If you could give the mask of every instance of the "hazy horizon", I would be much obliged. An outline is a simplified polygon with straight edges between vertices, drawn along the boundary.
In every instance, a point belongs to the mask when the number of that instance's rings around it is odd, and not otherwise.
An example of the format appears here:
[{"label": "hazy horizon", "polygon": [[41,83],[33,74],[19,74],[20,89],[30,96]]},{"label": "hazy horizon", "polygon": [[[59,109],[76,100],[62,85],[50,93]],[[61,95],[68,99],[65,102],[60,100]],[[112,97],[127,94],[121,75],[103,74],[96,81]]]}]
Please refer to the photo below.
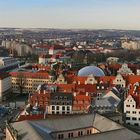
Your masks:
[{"label": "hazy horizon", "polygon": [[63,29],[86,29],[93,30],[108,29],[115,30],[113,29],[124,30],[140,30],[140,16],[139,11],[140,13],[139,4],[140,6],[140,1],[136,0],[116,0],[118,1],[110,0],[1,0],[0,3],[1,12],[0,13],[1,22],[0,23],[0,28],[40,28]]}]

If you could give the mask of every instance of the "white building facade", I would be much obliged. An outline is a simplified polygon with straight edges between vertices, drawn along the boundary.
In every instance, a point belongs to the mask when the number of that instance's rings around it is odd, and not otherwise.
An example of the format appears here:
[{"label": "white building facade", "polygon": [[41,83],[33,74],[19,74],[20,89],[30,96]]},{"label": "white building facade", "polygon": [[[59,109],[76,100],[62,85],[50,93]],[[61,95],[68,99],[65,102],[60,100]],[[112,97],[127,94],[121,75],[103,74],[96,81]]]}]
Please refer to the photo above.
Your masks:
[{"label": "white building facade", "polygon": [[8,75],[3,75],[1,76],[0,77],[0,102],[3,98],[4,99],[5,96],[11,92],[11,77]]},{"label": "white building facade", "polygon": [[124,107],[125,119],[125,123],[129,125],[131,125],[140,126],[140,108],[138,107],[137,106],[136,102],[132,96],[130,94],[124,102]]}]

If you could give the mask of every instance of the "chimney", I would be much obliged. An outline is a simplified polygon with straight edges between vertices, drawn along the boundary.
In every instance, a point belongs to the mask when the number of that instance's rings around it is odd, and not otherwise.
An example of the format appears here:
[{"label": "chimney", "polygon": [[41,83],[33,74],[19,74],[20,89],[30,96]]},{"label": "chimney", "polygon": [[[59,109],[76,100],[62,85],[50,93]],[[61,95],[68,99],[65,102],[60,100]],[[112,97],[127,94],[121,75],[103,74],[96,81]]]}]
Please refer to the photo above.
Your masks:
[{"label": "chimney", "polygon": [[86,96],[89,96],[89,94],[90,93],[86,92]]},{"label": "chimney", "polygon": [[76,96],[76,92],[75,93],[74,91],[73,96]]},{"label": "chimney", "polygon": [[46,91],[44,89],[44,94],[46,94]]},{"label": "chimney", "polygon": [[41,92],[39,89],[38,93],[40,94]]}]

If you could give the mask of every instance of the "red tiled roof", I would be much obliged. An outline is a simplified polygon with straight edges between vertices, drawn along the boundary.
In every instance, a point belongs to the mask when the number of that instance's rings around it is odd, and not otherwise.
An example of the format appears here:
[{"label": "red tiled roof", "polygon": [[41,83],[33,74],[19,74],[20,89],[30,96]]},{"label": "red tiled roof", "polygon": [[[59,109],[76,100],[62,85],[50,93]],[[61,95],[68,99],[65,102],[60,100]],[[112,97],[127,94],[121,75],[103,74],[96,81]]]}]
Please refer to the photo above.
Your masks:
[{"label": "red tiled roof", "polygon": [[115,76],[100,76],[102,77],[97,77],[97,78],[99,82],[102,81],[104,83],[109,82],[109,84],[112,84],[113,80],[117,77]]},{"label": "red tiled roof", "polygon": [[136,108],[138,109],[139,108],[140,110],[140,93],[133,95],[132,96],[136,102]]},{"label": "red tiled roof", "polygon": [[90,92],[96,92],[96,84],[92,84],[94,85],[90,84],[86,84],[88,85],[82,84],[76,84],[76,89],[77,91]]},{"label": "red tiled roof", "polygon": [[133,84],[137,82],[140,82],[140,75],[129,75],[125,78],[127,79],[127,83],[129,84]]},{"label": "red tiled roof", "polygon": [[74,79],[74,81],[79,82],[81,83],[79,84],[85,84],[85,80],[86,81],[88,76],[75,76]]},{"label": "red tiled roof", "polygon": [[50,49],[59,50],[65,50],[65,48],[63,46],[59,45],[53,45],[53,47],[52,45]]},{"label": "red tiled roof", "polygon": [[90,101],[91,99],[91,97],[89,96],[79,94],[75,96],[74,95],[74,100],[80,101],[84,101],[82,100],[86,101]]},{"label": "red tiled roof", "polygon": [[17,76],[21,77],[19,76],[23,77],[30,78],[42,78],[43,79],[48,78],[49,74],[48,76],[48,73],[44,73],[38,72],[35,73],[31,72],[10,72],[10,75],[14,77],[19,77]]}]

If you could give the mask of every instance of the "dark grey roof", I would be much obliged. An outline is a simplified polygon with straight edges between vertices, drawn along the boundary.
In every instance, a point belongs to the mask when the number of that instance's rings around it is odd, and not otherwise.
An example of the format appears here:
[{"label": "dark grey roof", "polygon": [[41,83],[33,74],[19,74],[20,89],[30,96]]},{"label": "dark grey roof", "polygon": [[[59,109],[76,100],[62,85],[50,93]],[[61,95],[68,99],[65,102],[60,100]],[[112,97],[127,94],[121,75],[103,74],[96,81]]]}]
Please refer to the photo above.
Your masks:
[{"label": "dark grey roof", "polygon": [[42,140],[42,138],[39,133],[36,132],[34,128],[30,125],[28,121],[22,121],[20,122],[16,122],[11,124],[13,128],[17,130],[18,132],[18,136],[19,134],[20,139],[25,140]]},{"label": "dark grey roof", "polygon": [[49,129],[49,131],[53,132],[62,131],[71,130],[76,129],[89,127],[93,125],[94,115],[78,115],[76,116],[70,116],[59,118],[51,118],[44,120],[37,121],[33,121],[32,123],[37,124],[39,126]]},{"label": "dark grey roof", "polygon": [[72,100],[73,96],[73,94],[71,93],[59,93],[57,92],[55,93],[56,92],[50,94],[51,98],[51,100],[56,100],[56,97],[58,97],[57,101],[58,99],[60,101],[59,97],[60,98],[61,96],[63,101],[64,100],[66,96],[67,100]]},{"label": "dark grey roof", "polygon": [[[104,139],[108,137],[112,138],[115,136],[124,134],[127,135],[127,133],[132,133],[132,137],[136,135],[136,134],[120,125],[98,114],[88,114],[86,115],[79,115],[67,116],[59,118],[48,118],[44,120],[39,120],[27,121],[15,122],[10,124],[18,131],[18,133],[22,140],[44,140],[46,139],[51,140],[53,139],[50,134],[56,132],[66,131],[71,130],[77,129],[90,127],[92,126],[99,130],[100,132],[104,132],[97,135],[96,134],[91,136],[83,137],[78,138],[81,140],[83,139],[84,140],[93,139],[95,135],[95,140],[97,139],[100,140]],[[116,130],[118,131],[113,131]],[[106,132],[109,131],[108,133]],[[105,138],[104,136],[105,134]]]},{"label": "dark grey roof", "polygon": [[111,96],[111,97],[102,98],[98,100],[97,97],[93,102],[93,107],[94,105],[97,106],[101,106],[104,107],[102,106],[110,107],[116,105],[116,108],[119,103],[118,101]]},{"label": "dark grey roof", "polygon": [[115,130],[102,133],[99,133],[91,135],[85,136],[74,138],[70,139],[73,140],[140,140],[140,135],[139,135],[136,133],[126,128],[121,128],[123,129],[119,129]]}]

